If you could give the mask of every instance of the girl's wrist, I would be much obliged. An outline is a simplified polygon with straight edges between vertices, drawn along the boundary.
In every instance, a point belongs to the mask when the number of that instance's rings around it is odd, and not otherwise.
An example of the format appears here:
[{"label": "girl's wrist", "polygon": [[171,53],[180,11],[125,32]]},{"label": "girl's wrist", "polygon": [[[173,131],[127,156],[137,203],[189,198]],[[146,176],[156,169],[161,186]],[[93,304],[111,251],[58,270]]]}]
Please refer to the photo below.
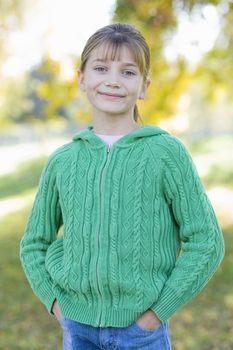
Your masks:
[{"label": "girl's wrist", "polygon": [[146,310],[149,311],[150,311],[152,317],[156,319],[157,322],[158,320],[161,324],[161,321],[158,317],[156,313],[151,309]]}]

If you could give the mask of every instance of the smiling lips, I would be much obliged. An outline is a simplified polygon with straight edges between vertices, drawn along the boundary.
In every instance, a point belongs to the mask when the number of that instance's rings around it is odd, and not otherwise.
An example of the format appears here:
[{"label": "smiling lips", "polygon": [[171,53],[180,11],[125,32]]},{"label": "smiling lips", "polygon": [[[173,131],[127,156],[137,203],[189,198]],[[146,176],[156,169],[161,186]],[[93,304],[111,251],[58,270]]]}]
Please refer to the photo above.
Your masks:
[{"label": "smiling lips", "polygon": [[122,98],[125,96],[121,95],[115,94],[104,92],[99,92],[100,95],[105,97],[112,98]]}]

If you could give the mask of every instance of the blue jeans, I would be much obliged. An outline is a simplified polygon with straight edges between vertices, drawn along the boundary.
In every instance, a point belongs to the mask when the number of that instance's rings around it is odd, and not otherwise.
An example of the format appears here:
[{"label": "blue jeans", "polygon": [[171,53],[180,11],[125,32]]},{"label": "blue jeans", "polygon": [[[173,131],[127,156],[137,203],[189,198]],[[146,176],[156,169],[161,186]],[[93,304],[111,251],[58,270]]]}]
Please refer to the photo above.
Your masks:
[{"label": "blue jeans", "polygon": [[148,350],[171,350],[171,345],[169,337],[167,322],[161,324],[158,328],[151,330],[141,328],[135,321],[130,325],[126,327],[96,327],[71,320],[67,319],[63,319],[59,321],[63,329],[63,350],[97,350],[101,349],[106,350],[131,350],[135,349]]}]

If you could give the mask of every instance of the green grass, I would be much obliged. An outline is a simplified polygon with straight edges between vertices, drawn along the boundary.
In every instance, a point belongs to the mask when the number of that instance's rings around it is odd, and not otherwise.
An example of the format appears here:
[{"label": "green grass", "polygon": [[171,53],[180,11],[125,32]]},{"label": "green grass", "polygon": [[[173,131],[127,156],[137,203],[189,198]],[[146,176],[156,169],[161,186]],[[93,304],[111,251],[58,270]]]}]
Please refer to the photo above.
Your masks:
[{"label": "green grass", "polygon": [[188,145],[189,150],[193,156],[197,155],[200,160],[206,165],[208,165],[208,173],[201,178],[206,188],[209,188],[217,185],[220,186],[226,186],[231,189],[233,189],[233,151],[232,153],[233,145],[233,141],[232,137],[228,136],[221,136],[211,139],[206,139],[200,142],[194,143]]},{"label": "green grass", "polygon": [[0,349],[9,350],[22,349],[29,350],[52,350],[61,348],[61,333],[58,322],[53,317],[49,315],[44,307],[33,294],[25,277],[19,259],[19,244],[26,222],[26,218],[29,211],[25,209],[10,215],[0,221],[0,264],[1,268],[0,311],[0,317],[1,321],[0,330]]},{"label": "green grass", "polygon": [[[28,350],[48,350],[61,349],[62,339],[61,327],[54,317],[50,315],[33,293],[24,275],[19,259],[19,245],[25,226],[29,208],[25,208],[6,216],[0,220],[0,263],[1,269],[0,280],[1,284],[0,293],[0,349],[9,350],[23,349]],[[228,226],[228,230],[224,232],[226,251],[225,257],[219,269],[204,289],[193,301],[188,304],[170,320],[170,331],[174,350],[233,350],[233,333],[232,328],[233,318],[233,228]],[[3,199],[13,194],[22,194],[37,185],[43,162],[38,161],[26,164],[14,174],[1,178],[1,189],[5,188]],[[30,174],[25,181],[21,181],[27,174],[30,168]]]},{"label": "green grass", "polygon": [[233,334],[232,330],[233,312],[233,263],[233,236],[232,232],[224,232],[226,251],[224,259],[220,267],[213,277],[199,295],[195,298],[173,317],[171,321],[171,333],[175,350],[225,350],[229,350],[233,348]]},{"label": "green grass", "polygon": [[37,186],[41,171],[43,164],[45,163],[46,157],[41,157],[29,162],[27,161],[21,164],[15,172],[1,177],[0,186],[0,199],[10,196],[23,194],[24,192],[29,190]]},{"label": "green grass", "polygon": [[233,170],[232,163],[230,162],[228,163],[223,166],[215,164],[211,166],[207,175],[203,177],[202,182],[203,180],[204,185],[209,188],[217,185],[226,186],[231,189],[233,189]]},{"label": "green grass", "polygon": [[198,154],[206,153],[208,154],[215,153],[219,151],[224,151],[229,150],[231,149],[233,144],[232,135],[222,135],[214,138],[212,137],[206,137],[201,140],[199,140],[195,142],[188,142],[189,149],[193,155],[195,153]]}]

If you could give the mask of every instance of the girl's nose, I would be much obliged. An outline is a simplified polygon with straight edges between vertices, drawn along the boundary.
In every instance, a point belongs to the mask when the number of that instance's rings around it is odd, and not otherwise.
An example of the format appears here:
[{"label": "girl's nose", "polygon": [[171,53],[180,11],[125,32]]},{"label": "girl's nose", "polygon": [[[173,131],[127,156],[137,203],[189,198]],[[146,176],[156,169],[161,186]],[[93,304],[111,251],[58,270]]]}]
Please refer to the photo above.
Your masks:
[{"label": "girl's nose", "polygon": [[110,82],[105,82],[105,86],[110,87],[120,87],[119,83],[115,81],[108,81]]}]

